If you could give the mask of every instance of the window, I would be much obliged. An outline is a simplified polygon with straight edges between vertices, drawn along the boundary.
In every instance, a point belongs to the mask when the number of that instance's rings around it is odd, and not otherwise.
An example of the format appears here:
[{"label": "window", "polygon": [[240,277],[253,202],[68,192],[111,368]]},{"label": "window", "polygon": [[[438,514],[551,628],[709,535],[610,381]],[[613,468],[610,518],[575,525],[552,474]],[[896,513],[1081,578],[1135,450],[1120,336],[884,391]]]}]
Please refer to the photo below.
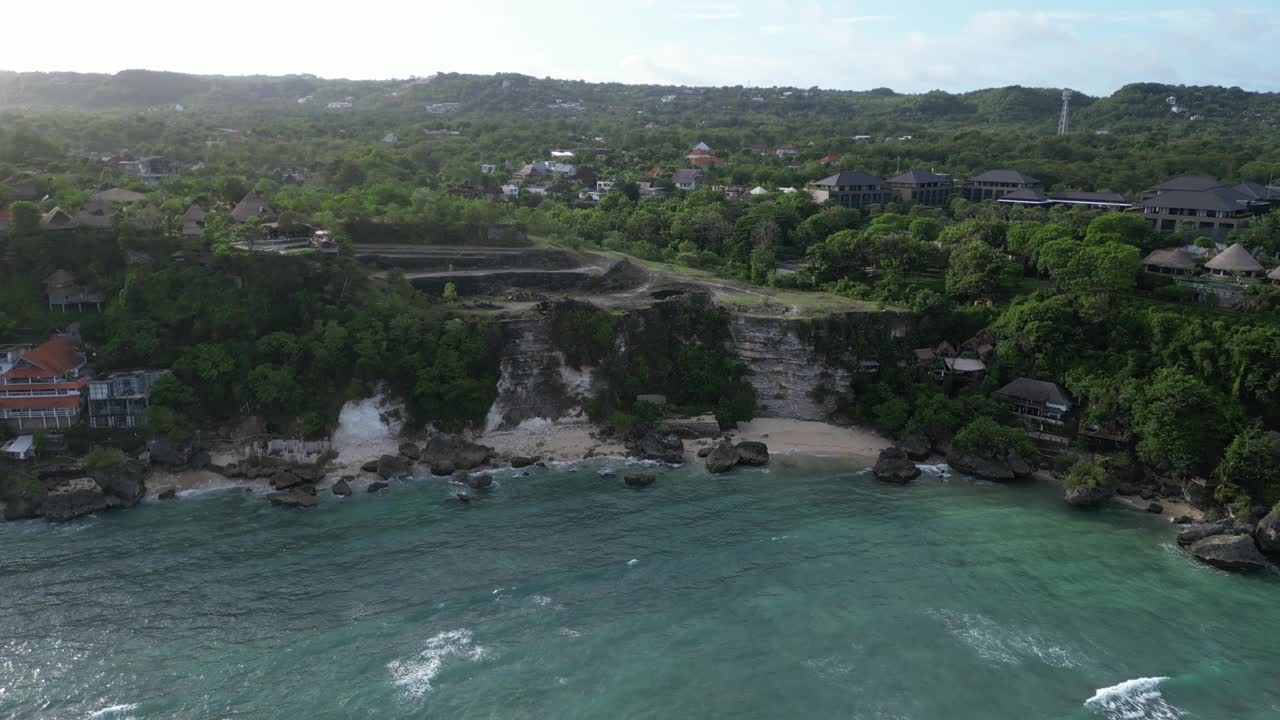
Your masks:
[{"label": "window", "polygon": [[109,386],[105,383],[92,383],[90,386],[90,400],[106,400],[109,396]]}]

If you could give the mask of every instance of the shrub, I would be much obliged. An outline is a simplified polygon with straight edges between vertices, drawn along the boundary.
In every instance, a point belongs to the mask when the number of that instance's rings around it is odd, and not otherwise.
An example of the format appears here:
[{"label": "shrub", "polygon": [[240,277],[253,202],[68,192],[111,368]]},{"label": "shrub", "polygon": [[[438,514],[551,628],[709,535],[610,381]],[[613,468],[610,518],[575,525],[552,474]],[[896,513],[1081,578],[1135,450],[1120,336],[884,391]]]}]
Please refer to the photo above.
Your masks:
[{"label": "shrub", "polygon": [[127,457],[120,449],[99,446],[94,448],[84,457],[84,464],[91,471],[103,470],[118,466],[127,462]]},{"label": "shrub", "polygon": [[1096,489],[1102,487],[1106,481],[1106,472],[1099,464],[1089,461],[1081,460],[1073,464],[1064,477],[1064,485],[1069,488],[1087,488]]},{"label": "shrub", "polygon": [[1011,451],[1015,451],[1025,458],[1034,457],[1035,449],[1033,444],[1020,429],[1003,425],[986,416],[979,416],[961,429],[954,438],[954,444],[962,450],[987,458],[1003,458]]}]

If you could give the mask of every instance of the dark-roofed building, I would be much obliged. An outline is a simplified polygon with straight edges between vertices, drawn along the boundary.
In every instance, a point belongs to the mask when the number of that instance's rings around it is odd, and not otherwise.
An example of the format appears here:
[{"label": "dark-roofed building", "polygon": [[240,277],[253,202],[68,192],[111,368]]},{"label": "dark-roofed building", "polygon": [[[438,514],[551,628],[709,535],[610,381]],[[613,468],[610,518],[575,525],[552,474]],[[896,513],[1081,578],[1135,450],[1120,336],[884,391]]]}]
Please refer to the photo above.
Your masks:
[{"label": "dark-roofed building", "polygon": [[1186,175],[1171,179],[1159,184],[1153,189],[1154,193],[1181,191],[1200,192],[1229,187],[1216,178],[1209,176]]},{"label": "dark-roofed building", "polygon": [[1277,204],[1280,204],[1280,190],[1259,183],[1251,182],[1246,182],[1235,186],[1232,189],[1244,196],[1256,202],[1265,203],[1273,207]]},{"label": "dark-roofed building", "polygon": [[952,178],[948,175],[941,175],[925,170],[910,170],[885,182],[899,201],[934,206],[944,205],[949,201],[954,189]]},{"label": "dark-roofed building", "polygon": [[1037,179],[1014,170],[999,169],[988,171],[969,179],[962,188],[962,194],[968,200],[972,201],[997,200],[1012,192],[1019,190],[1043,190],[1042,183]]},{"label": "dark-roofed building", "polygon": [[232,220],[237,223],[244,223],[258,219],[272,216],[274,213],[261,196],[253,192],[246,194],[233,210],[231,214]]},{"label": "dark-roofed building", "polygon": [[205,212],[203,208],[198,205],[194,204],[187,209],[182,218],[183,226],[182,232],[183,237],[190,238],[202,237],[205,225]]},{"label": "dark-roofed building", "polygon": [[78,226],[75,220],[69,213],[59,207],[55,207],[43,215],[40,221],[40,225],[43,229],[52,231],[73,229]]},{"label": "dark-roofed building", "polygon": [[860,209],[873,205],[881,205],[891,201],[893,196],[891,191],[885,187],[884,181],[877,176],[855,171],[843,171],[812,183],[810,192],[817,203],[834,202],[844,207]]},{"label": "dark-roofed building", "polygon": [[117,188],[100,191],[90,196],[90,201],[99,201],[107,203],[113,203],[128,204],[141,201],[147,197],[143,194],[125,189]]},{"label": "dark-roofed building", "polygon": [[1247,226],[1251,215],[1266,209],[1267,204],[1257,202],[1230,187],[1220,185],[1216,187],[1200,190],[1167,190],[1142,200],[1143,214],[1157,231],[1174,232],[1180,230],[1181,223],[1191,223],[1191,231],[1220,240],[1233,230]]},{"label": "dark-roofed building", "polygon": [[1054,383],[1020,377],[998,390],[997,394],[1001,396],[1008,402],[1011,412],[1019,417],[1061,425],[1063,419],[1072,408],[1072,404],[1065,390]]},{"label": "dark-roofed building", "polygon": [[136,370],[114,373],[102,378],[94,379],[88,383],[88,411],[90,428],[131,428],[146,426],[145,412],[149,404],[151,388],[158,379],[170,371],[164,370]]},{"label": "dark-roofed building", "polygon": [[672,177],[672,181],[677,188],[690,191],[698,189],[701,185],[705,174],[701,170],[693,169],[682,169],[674,172]]},{"label": "dark-roofed building", "polygon": [[67,306],[73,305],[82,310],[84,305],[91,305],[100,311],[104,297],[102,293],[96,290],[81,286],[77,282],[74,276],[68,271],[59,269],[44,280],[48,302],[50,308],[59,307],[65,311]]},{"label": "dark-roofed building", "polygon": [[1188,275],[1195,274],[1198,268],[1195,258],[1181,248],[1155,250],[1142,260],[1141,264],[1144,271],[1162,274],[1177,274]]}]

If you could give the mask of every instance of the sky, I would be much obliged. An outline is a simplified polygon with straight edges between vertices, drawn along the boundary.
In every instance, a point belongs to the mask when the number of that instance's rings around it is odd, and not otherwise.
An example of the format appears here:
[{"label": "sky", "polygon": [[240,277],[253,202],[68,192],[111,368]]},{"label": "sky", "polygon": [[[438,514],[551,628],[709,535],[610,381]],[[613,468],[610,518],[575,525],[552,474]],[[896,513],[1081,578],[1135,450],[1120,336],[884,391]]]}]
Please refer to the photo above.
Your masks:
[{"label": "sky", "polygon": [[713,0],[224,0],[199,4],[186,0],[60,0],[52,22],[46,5],[30,2],[5,3],[0,70],[114,72],[129,68],[230,75],[307,73],[329,78],[390,79],[446,72],[480,73],[517,72],[539,77],[660,84],[786,86],[844,89],[892,88],[900,92],[957,91],[1008,85],[1067,87],[1099,96],[1132,82],[1235,85],[1251,90],[1280,90],[1280,68],[1268,60],[1280,43],[1280,0],[1073,0],[1069,3],[944,0]]}]

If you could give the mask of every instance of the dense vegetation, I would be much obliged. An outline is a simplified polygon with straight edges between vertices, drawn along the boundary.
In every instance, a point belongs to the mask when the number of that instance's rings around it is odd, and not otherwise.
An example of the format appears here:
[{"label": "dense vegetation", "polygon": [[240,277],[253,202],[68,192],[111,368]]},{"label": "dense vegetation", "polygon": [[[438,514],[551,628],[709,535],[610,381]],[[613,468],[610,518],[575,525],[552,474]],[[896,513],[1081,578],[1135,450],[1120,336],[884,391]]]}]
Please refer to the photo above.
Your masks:
[{"label": "dense vegetation", "polygon": [[[351,241],[466,242],[489,223],[523,223],[532,235],[573,248],[616,251],[763,285],[825,290],[915,314],[914,334],[900,343],[855,349],[860,357],[881,359],[880,373],[855,373],[851,388],[829,388],[845,399],[844,414],[890,433],[952,438],[976,449],[1013,444],[992,391],[1018,375],[1061,382],[1083,407],[1084,423],[1131,436],[1133,458],[1163,474],[1220,477],[1219,499],[1235,507],[1280,501],[1275,465],[1280,383],[1280,292],[1255,285],[1232,308],[1196,303],[1196,291],[1138,272],[1138,259],[1153,249],[1198,241],[1194,231],[1156,235],[1134,214],[1014,208],[956,200],[941,209],[893,204],[861,211],[814,204],[805,193],[783,193],[843,168],[888,175],[923,166],[962,175],[1008,166],[1039,177],[1048,189],[1114,190],[1131,196],[1183,172],[1267,183],[1280,171],[1280,96],[1231,89],[1133,85],[1107,98],[1076,97],[1073,135],[1053,136],[1059,91],[1014,87],[958,95],[745,88],[667,88],[573,83],[514,76],[447,76],[392,83],[356,83],[308,78],[198,78],[126,72],[112,77],[0,75],[0,178],[28,171],[41,199],[11,204],[0,296],[0,336],[36,340],[68,318],[41,303],[40,279],[58,267],[110,292],[104,314],[82,316],[100,368],[158,364],[175,371],[156,392],[155,427],[174,435],[248,414],[264,416],[276,427],[319,433],[332,425],[340,402],[382,383],[407,400],[414,421],[455,429],[481,418],[494,393],[496,332],[487,321],[397,282],[372,283],[346,253],[324,259],[236,255],[229,246],[255,229],[230,222],[228,211],[250,189],[263,195],[283,224],[303,222],[329,229],[345,249]],[[663,338],[604,312],[577,308],[555,316],[555,332],[571,364],[598,366],[609,389],[593,407],[597,415],[636,414],[634,395],[662,391],[680,408],[715,411],[726,422],[751,415],[754,400],[723,346],[724,320],[709,307],[666,319]],[[896,363],[906,347],[962,342],[985,327],[997,341],[996,359],[978,384],[938,383]],[[40,231],[39,212],[83,205],[91,192],[116,185],[144,192],[148,200],[121,212],[108,231]],[[547,193],[498,202],[497,189],[516,169],[555,148],[573,148],[578,175],[548,183]],[[674,191],[668,176],[700,140],[727,162],[708,170],[707,184],[761,185],[769,195],[731,200],[720,190]],[[156,154],[175,158],[187,169],[152,188],[119,170],[119,159]],[[1272,214],[1233,236],[1271,262],[1280,256],[1280,215]],[[180,216],[192,202],[210,210],[204,239],[182,238]],[[598,178],[620,181],[598,204],[578,198]],[[862,336],[827,329],[818,338],[847,350]],[[760,154],[750,145],[795,144],[795,157]],[[126,266],[127,250],[148,252],[155,265]],[[666,197],[641,197],[639,182],[667,190]],[[168,259],[177,248],[205,259],[183,263]],[[1098,469],[1081,465],[1078,482],[1093,483]],[[778,262],[803,260],[798,272],[778,272]],[[328,110],[325,103],[349,97],[354,108]],[[1191,111],[1171,113],[1168,95]],[[2,206],[13,186],[0,185]]]}]

